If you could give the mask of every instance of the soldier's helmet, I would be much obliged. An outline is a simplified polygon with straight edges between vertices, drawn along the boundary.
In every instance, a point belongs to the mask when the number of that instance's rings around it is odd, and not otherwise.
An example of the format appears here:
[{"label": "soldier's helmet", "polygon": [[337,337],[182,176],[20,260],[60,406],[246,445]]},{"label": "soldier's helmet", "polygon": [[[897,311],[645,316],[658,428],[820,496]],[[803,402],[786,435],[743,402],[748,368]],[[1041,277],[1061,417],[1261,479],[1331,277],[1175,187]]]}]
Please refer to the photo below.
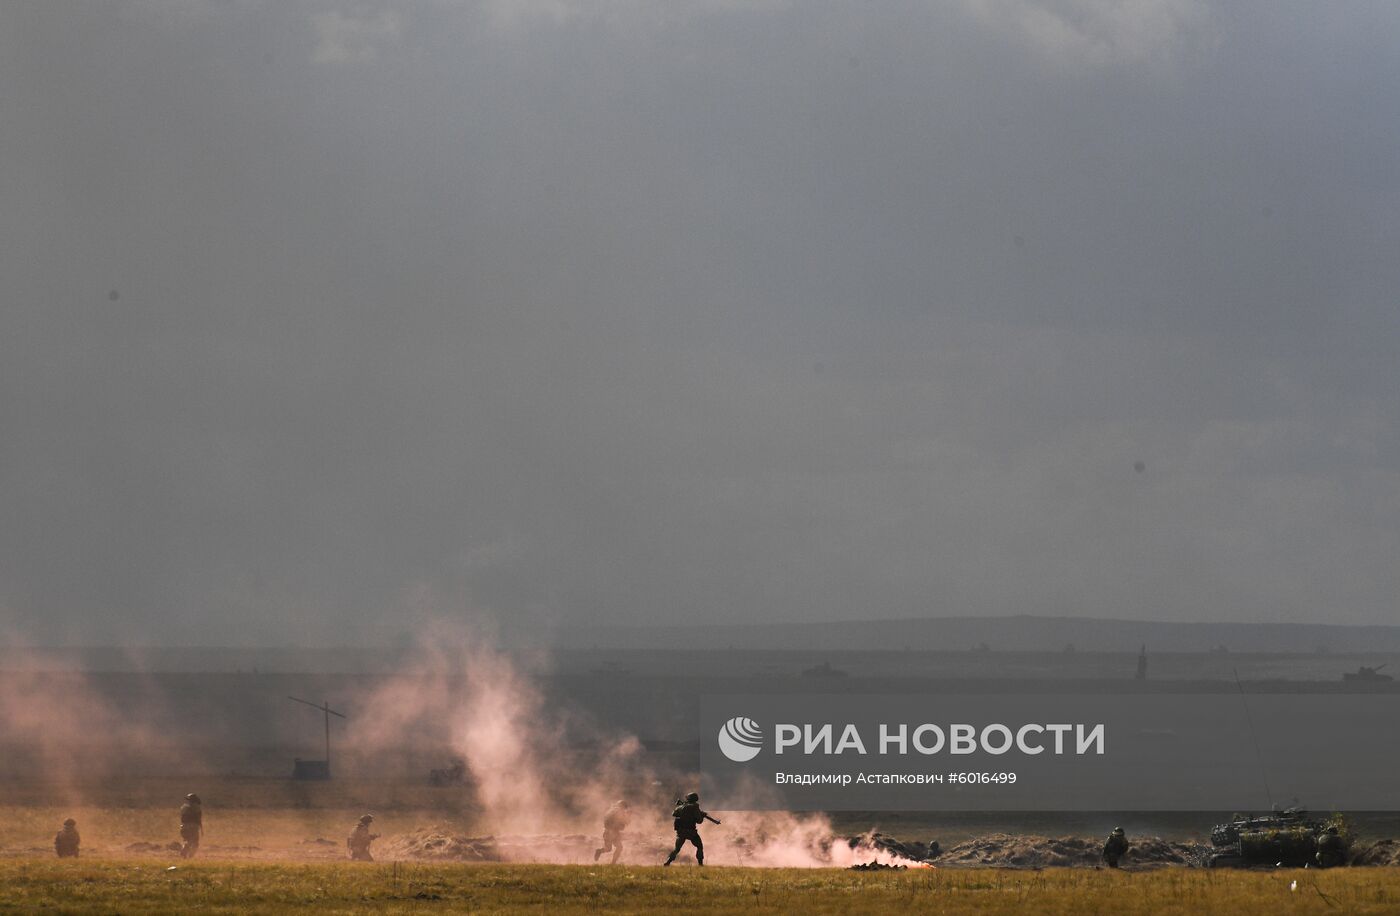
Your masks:
[{"label": "soldier's helmet", "polygon": [[76,820],[72,818],[64,819],[63,826],[68,827],[76,826]]},{"label": "soldier's helmet", "polygon": [[697,792],[692,792],[687,794],[685,798],[687,802],[691,803],[695,803],[699,801],[699,796]]},{"label": "soldier's helmet", "polygon": [[1327,827],[1326,833],[1333,835],[1337,835],[1339,832],[1338,826],[1334,824]]},{"label": "soldier's helmet", "polygon": [[1112,831],[1112,835],[1121,836],[1125,833],[1124,829],[1120,826],[1121,827],[1115,827]]},{"label": "soldier's helmet", "polygon": [[373,821],[374,819],[373,815],[369,814],[365,814],[359,819],[359,823],[363,824],[367,824]]},{"label": "soldier's helmet", "polygon": [[198,795],[194,793],[190,793],[185,796],[185,800],[190,802],[197,803],[201,803]]}]

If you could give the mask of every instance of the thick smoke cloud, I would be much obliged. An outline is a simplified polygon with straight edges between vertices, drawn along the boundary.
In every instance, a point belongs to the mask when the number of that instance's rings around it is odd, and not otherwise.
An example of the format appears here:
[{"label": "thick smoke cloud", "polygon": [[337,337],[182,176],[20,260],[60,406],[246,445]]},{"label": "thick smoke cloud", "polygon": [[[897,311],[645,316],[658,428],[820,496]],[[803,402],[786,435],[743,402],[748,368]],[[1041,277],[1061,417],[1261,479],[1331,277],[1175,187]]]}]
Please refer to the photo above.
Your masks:
[{"label": "thick smoke cloud", "polygon": [[8,3],[0,11],[0,429],[0,622],[41,643],[309,644],[398,642],[443,606],[538,638],[551,624],[824,619],[931,614],[1067,613],[1139,618],[1387,622],[1399,583],[1400,451],[1393,400],[1397,217],[1394,9],[1184,0],[977,0],[935,5],[539,3]]},{"label": "thick smoke cloud", "polygon": [[[501,853],[526,861],[577,861],[577,851],[567,852],[558,843],[571,835],[598,836],[604,811],[619,798],[631,804],[631,821],[624,836],[625,864],[655,864],[674,838],[670,816],[672,797],[696,785],[695,776],[662,765],[645,754],[635,735],[603,729],[568,704],[547,704],[535,680],[477,632],[439,623],[406,662],[401,675],[389,676],[362,700],[348,743],[364,759],[382,758],[441,739],[465,768],[477,834],[498,836]],[[905,860],[869,843],[836,838],[826,816],[775,811],[712,811],[723,824],[704,826],[706,863],[768,867],[842,867],[870,861],[892,864]],[[389,839],[400,855],[421,854],[409,836]],[[748,793],[765,791],[755,780]]]}]

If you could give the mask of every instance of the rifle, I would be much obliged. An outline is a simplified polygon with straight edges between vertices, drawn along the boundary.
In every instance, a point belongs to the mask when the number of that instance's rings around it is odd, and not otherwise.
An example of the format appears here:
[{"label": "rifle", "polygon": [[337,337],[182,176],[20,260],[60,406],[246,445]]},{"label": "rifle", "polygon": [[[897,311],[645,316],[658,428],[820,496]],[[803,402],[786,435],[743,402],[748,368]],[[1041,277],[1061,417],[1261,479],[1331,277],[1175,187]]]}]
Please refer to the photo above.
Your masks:
[{"label": "rifle", "polygon": [[[703,820],[708,820],[719,826],[722,822],[706,813],[701,812]],[[688,803],[682,798],[676,798],[674,808],[679,809]]]}]

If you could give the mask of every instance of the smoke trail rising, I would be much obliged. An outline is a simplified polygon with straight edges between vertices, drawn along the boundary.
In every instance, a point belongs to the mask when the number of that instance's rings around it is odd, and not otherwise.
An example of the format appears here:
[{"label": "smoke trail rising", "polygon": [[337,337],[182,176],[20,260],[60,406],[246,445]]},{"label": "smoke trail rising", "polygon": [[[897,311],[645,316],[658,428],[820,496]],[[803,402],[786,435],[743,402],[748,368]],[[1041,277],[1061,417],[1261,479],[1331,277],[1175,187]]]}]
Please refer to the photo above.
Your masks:
[{"label": "smoke trail rising", "polygon": [[[630,796],[634,814],[623,861],[655,865],[672,840],[669,787],[695,784],[687,774],[660,769],[648,760],[637,737],[601,728],[575,709],[550,708],[536,679],[522,672],[510,658],[474,634],[438,626],[425,639],[403,675],[387,678],[365,698],[350,741],[369,754],[405,747],[426,735],[442,735],[469,772],[484,831],[515,840],[494,844],[495,854],[516,860],[563,861],[570,855],[560,838],[569,835],[597,836],[603,811],[619,796]],[[723,827],[705,827],[707,863],[779,867],[843,866],[873,860],[892,865],[900,858],[868,844],[837,839],[825,816],[742,810],[719,813]]]}]

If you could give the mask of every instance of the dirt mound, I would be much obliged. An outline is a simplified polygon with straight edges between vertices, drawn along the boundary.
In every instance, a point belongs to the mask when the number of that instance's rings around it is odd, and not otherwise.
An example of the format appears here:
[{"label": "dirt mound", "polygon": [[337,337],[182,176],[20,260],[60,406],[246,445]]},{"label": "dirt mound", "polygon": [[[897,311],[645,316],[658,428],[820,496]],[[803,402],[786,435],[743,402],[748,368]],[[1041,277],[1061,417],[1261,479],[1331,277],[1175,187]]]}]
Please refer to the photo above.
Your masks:
[{"label": "dirt mound", "polygon": [[[1092,867],[1101,865],[1102,840],[1079,837],[1049,837],[997,834],[976,838],[953,847],[935,860],[939,865],[1013,868]],[[1123,865],[1201,865],[1209,849],[1193,844],[1170,843],[1155,837],[1130,839],[1130,850],[1122,859]]]},{"label": "dirt mound", "polygon": [[1129,864],[1154,865],[1177,865],[1195,867],[1204,866],[1212,852],[1212,846],[1199,844],[1168,842],[1156,837],[1148,837],[1131,841],[1131,846],[1123,861]]},{"label": "dirt mound", "polygon": [[954,846],[938,858],[939,865],[1024,868],[1092,866],[1100,863],[1100,844],[1078,837],[1052,838],[1003,834],[995,834],[976,838]]},{"label": "dirt mound", "polygon": [[1356,866],[1395,866],[1400,865],[1400,841],[1393,839],[1384,839],[1352,853],[1350,864]]},{"label": "dirt mound", "polygon": [[486,836],[474,837],[442,832],[434,827],[388,838],[374,847],[376,856],[385,859],[403,859],[431,861],[498,862],[542,862],[561,863],[592,862],[597,839],[583,835],[501,836]]}]

